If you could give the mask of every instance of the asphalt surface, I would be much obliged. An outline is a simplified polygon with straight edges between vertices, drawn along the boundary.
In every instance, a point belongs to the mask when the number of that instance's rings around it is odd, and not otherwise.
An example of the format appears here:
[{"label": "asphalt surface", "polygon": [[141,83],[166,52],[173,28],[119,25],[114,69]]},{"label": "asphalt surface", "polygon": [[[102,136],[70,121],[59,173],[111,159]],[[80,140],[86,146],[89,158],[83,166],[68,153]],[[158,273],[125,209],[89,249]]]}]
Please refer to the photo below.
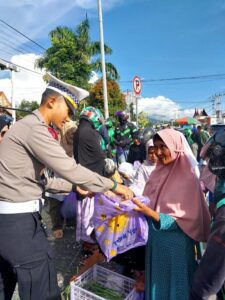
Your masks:
[{"label": "asphalt surface", "polygon": [[[47,226],[49,237],[48,239],[53,249],[55,256],[55,263],[57,274],[58,284],[62,292],[69,283],[72,276],[78,274],[83,262],[87,257],[83,252],[82,247],[80,243],[76,242],[75,235],[75,227],[69,227],[64,229],[64,235],[62,239],[55,239],[52,234],[51,229],[51,220],[49,214],[47,213],[48,209],[44,208],[42,215],[44,222]],[[126,257],[122,256],[116,261],[106,262],[100,263],[104,267],[129,277],[134,277],[133,271],[130,267],[131,264],[136,265],[131,261],[130,256]],[[16,289],[12,300],[20,300],[17,289]],[[216,300],[216,297],[212,296],[209,300]],[[143,255],[139,253],[139,256],[143,256]],[[140,263],[138,260],[138,266]]]},{"label": "asphalt surface", "polygon": [[[78,242],[76,242],[75,235],[75,227],[65,227],[64,234],[63,238],[59,239],[55,239],[52,234],[51,228],[52,226],[50,217],[48,213],[48,208],[45,207],[42,212],[42,216],[43,220],[47,227],[48,235],[49,235],[48,239],[53,249],[55,257],[55,263],[57,274],[58,284],[62,292],[69,283],[72,276],[77,275],[82,265],[82,263],[88,256],[83,252],[81,244]],[[104,262],[100,264],[114,271],[121,273],[123,273],[123,267],[118,264],[114,262],[108,263]],[[20,300],[19,298],[17,288],[12,299],[13,300]]]}]

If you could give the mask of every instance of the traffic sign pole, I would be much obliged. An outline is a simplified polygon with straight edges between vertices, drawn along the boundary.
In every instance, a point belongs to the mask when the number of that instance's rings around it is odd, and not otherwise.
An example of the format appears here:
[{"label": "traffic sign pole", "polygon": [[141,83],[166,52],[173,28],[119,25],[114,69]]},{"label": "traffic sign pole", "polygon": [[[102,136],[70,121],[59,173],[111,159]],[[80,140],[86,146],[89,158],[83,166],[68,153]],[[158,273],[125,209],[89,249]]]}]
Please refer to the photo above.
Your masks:
[{"label": "traffic sign pole", "polygon": [[136,124],[138,128],[138,98],[141,92],[142,88],[142,84],[141,80],[138,76],[134,76],[133,81],[133,89],[135,94],[136,110]]},{"label": "traffic sign pole", "polygon": [[136,105],[136,125],[138,128],[138,95],[135,95]]}]

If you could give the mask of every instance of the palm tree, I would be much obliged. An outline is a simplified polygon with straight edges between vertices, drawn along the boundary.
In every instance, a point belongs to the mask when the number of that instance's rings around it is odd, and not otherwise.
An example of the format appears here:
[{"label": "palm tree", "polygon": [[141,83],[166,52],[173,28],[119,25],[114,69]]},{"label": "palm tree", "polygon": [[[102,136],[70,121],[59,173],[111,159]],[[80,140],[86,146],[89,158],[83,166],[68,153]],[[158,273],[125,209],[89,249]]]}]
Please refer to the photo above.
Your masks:
[{"label": "palm tree", "polygon": [[[45,53],[43,57],[39,58],[36,62],[36,65],[41,68],[45,68],[57,77],[69,83],[76,84],[85,88],[89,88],[89,81],[92,75],[92,71],[101,72],[101,62],[99,57],[100,53],[100,42],[92,42],[90,36],[90,26],[87,18],[73,30],[67,27],[58,27],[50,32],[51,46]],[[115,67],[110,63],[106,63],[107,78],[116,80],[120,78]],[[112,54],[112,49],[105,45],[105,54]]]}]

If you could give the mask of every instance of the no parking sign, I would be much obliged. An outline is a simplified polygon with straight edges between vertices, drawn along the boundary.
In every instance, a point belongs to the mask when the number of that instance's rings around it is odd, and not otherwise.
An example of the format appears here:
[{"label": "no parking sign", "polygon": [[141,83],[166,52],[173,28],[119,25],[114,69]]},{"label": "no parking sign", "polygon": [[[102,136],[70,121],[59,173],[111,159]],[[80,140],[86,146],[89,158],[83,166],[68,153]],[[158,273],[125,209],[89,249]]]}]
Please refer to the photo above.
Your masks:
[{"label": "no parking sign", "polygon": [[141,93],[142,87],[141,79],[137,76],[134,76],[133,81],[133,88],[136,95],[139,95]]}]

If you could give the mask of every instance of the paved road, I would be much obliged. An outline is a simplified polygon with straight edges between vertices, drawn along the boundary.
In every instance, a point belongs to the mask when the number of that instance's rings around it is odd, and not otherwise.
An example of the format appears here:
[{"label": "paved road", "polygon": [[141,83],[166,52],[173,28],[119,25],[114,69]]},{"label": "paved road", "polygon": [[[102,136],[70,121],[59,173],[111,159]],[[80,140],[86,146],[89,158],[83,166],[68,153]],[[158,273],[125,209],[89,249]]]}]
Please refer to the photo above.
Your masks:
[{"label": "paved road", "polygon": [[[59,286],[62,289],[67,286],[71,277],[77,273],[80,263],[84,256],[82,250],[81,245],[75,242],[75,229],[73,228],[65,229],[64,234],[64,238],[60,239],[56,239],[52,236],[50,228],[51,228],[51,221],[49,216],[44,209],[42,214],[44,222],[46,223],[49,230],[50,235],[49,237],[49,241],[53,248],[55,255],[55,262],[57,273]],[[19,300],[17,290],[14,295],[13,300]]]},{"label": "paved road", "polygon": [[[49,241],[54,250],[55,256],[55,263],[57,272],[59,288],[60,287],[62,291],[68,284],[70,279],[73,275],[77,274],[80,266],[81,261],[84,260],[84,256],[81,245],[75,241],[75,228],[65,229],[63,239],[56,239],[52,236],[50,228],[51,228],[51,221],[49,215],[44,208],[42,215],[44,221],[49,229]],[[120,265],[114,262],[104,263],[102,265],[107,268],[111,269],[119,273],[123,273],[123,266]],[[20,300],[17,291],[15,291],[14,296],[12,300]],[[210,297],[210,300],[216,300],[216,297]]]},{"label": "paved road", "polygon": [[[51,221],[46,208],[43,209],[42,216],[44,221],[49,231],[49,241],[53,249],[55,256],[55,263],[57,272],[58,282],[60,289],[63,290],[69,283],[70,278],[78,273],[81,263],[85,258],[82,248],[80,243],[76,243],[75,238],[75,228],[66,228],[64,232],[64,237],[61,239],[55,239],[52,235],[51,230]],[[120,271],[120,267],[118,264],[111,262],[113,263],[103,263],[104,267],[106,267],[115,270]],[[19,292],[15,291],[14,296],[12,300],[19,300],[18,293]]]}]

